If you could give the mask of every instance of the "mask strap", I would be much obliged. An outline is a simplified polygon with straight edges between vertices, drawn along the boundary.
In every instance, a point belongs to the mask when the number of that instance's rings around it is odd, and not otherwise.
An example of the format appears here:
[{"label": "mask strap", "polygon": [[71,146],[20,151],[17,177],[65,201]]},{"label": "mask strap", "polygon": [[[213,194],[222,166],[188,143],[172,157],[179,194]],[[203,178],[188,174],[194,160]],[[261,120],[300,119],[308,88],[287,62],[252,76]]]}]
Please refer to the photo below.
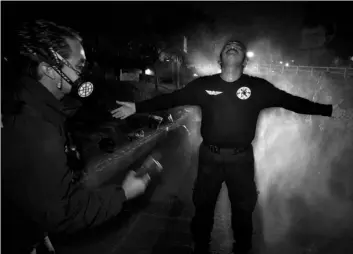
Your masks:
[{"label": "mask strap", "polygon": [[[57,64],[61,63],[60,62],[65,64],[67,66],[73,70],[79,75],[78,71],[73,68],[70,63],[59,54],[55,51],[54,52],[53,48],[49,48],[49,49],[54,57]],[[74,82],[69,79],[57,66],[53,65],[52,66],[52,67],[61,77],[63,79],[72,86],[74,85]]]}]

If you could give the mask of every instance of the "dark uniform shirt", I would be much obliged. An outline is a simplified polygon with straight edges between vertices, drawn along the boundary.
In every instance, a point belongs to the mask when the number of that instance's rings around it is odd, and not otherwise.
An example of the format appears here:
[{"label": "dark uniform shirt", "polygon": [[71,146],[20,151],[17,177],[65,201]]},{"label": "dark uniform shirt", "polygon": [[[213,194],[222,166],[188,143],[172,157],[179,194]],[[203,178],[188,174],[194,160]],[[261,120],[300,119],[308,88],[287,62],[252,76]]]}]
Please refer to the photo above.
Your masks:
[{"label": "dark uniform shirt", "polygon": [[44,86],[30,78],[21,79],[22,88],[18,96],[23,105],[18,113],[6,116],[2,130],[2,195],[7,201],[6,213],[11,217],[2,222],[12,224],[12,231],[17,231],[14,236],[19,236],[23,232],[35,232],[23,227],[25,225],[37,225],[43,232],[66,233],[72,233],[99,225],[108,220],[119,213],[126,198],[123,190],[116,185],[112,185],[96,190],[88,190],[81,184],[73,184],[70,166],[67,162],[67,156],[65,152],[66,136],[63,128],[65,119],[62,113],[62,105]]},{"label": "dark uniform shirt", "polygon": [[295,112],[301,114],[331,116],[332,112],[332,106],[312,102],[306,99],[295,96],[279,89],[264,79],[249,76],[244,74],[235,82],[226,82],[219,75],[208,76],[196,79],[190,83],[184,88],[172,93],[159,96],[136,104],[136,112],[151,112],[184,105],[195,105],[200,106],[202,113],[201,133],[203,140],[206,144],[215,145],[226,148],[250,145],[255,136],[257,121],[262,109],[274,107],[281,107]]}]

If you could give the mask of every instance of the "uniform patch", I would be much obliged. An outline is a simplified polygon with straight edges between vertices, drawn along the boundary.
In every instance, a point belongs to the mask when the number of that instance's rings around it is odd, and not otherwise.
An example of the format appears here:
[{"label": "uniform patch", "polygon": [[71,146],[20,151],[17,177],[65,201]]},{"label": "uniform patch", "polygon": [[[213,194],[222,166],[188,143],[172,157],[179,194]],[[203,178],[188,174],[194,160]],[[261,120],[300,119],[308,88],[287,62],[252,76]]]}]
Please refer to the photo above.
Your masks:
[{"label": "uniform patch", "polygon": [[250,88],[246,87],[242,87],[238,89],[236,95],[237,93],[237,97],[242,100],[246,100],[247,99],[251,96],[251,92]]},{"label": "uniform patch", "polygon": [[205,90],[207,94],[212,95],[218,95],[224,93],[220,91]]}]

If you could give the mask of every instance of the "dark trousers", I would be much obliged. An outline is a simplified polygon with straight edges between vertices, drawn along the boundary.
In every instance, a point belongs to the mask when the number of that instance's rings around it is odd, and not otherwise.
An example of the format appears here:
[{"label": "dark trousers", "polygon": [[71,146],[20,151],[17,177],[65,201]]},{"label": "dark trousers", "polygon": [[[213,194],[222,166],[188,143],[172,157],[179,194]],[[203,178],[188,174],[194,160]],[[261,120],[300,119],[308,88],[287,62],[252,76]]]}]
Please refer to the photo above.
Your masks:
[{"label": "dark trousers", "polygon": [[231,221],[235,243],[234,248],[241,250],[249,250],[252,246],[252,235],[253,231],[252,216],[257,200],[257,190],[254,175],[254,158],[252,145],[244,152],[237,154],[231,149],[221,150],[219,154],[211,152],[207,146],[201,143],[199,154],[199,161],[198,174],[195,183],[193,195],[193,200],[195,207],[195,213],[191,225],[191,230],[194,240],[196,249],[197,248],[206,250],[209,246],[214,220],[214,213],[217,200],[223,182],[225,182],[228,189],[228,193],[231,204],[231,210],[232,214]]}]

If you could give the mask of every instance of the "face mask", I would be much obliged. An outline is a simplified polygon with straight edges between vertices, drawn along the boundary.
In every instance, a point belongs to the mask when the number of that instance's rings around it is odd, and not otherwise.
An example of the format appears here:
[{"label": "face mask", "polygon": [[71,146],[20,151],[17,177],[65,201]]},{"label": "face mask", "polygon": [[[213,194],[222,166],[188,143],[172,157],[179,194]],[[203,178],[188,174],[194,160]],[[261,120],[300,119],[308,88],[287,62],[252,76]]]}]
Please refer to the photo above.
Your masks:
[{"label": "face mask", "polygon": [[87,76],[87,68],[84,68],[81,72],[75,69],[67,60],[63,58],[56,52],[52,49],[50,49],[56,60],[61,62],[71,69],[76,72],[76,73],[79,77],[77,80],[73,81],[68,78],[67,75],[62,72],[58,67],[54,66],[52,66],[55,71],[68,83],[72,86],[71,91],[69,95],[74,97],[85,98],[86,98],[91,95],[94,89],[94,87],[93,83],[88,81]]},{"label": "face mask", "polygon": [[81,98],[86,98],[91,95],[94,89],[94,85],[91,82],[87,81],[86,81],[80,77],[80,78],[71,84],[72,88],[70,94],[72,96],[77,96]]}]

